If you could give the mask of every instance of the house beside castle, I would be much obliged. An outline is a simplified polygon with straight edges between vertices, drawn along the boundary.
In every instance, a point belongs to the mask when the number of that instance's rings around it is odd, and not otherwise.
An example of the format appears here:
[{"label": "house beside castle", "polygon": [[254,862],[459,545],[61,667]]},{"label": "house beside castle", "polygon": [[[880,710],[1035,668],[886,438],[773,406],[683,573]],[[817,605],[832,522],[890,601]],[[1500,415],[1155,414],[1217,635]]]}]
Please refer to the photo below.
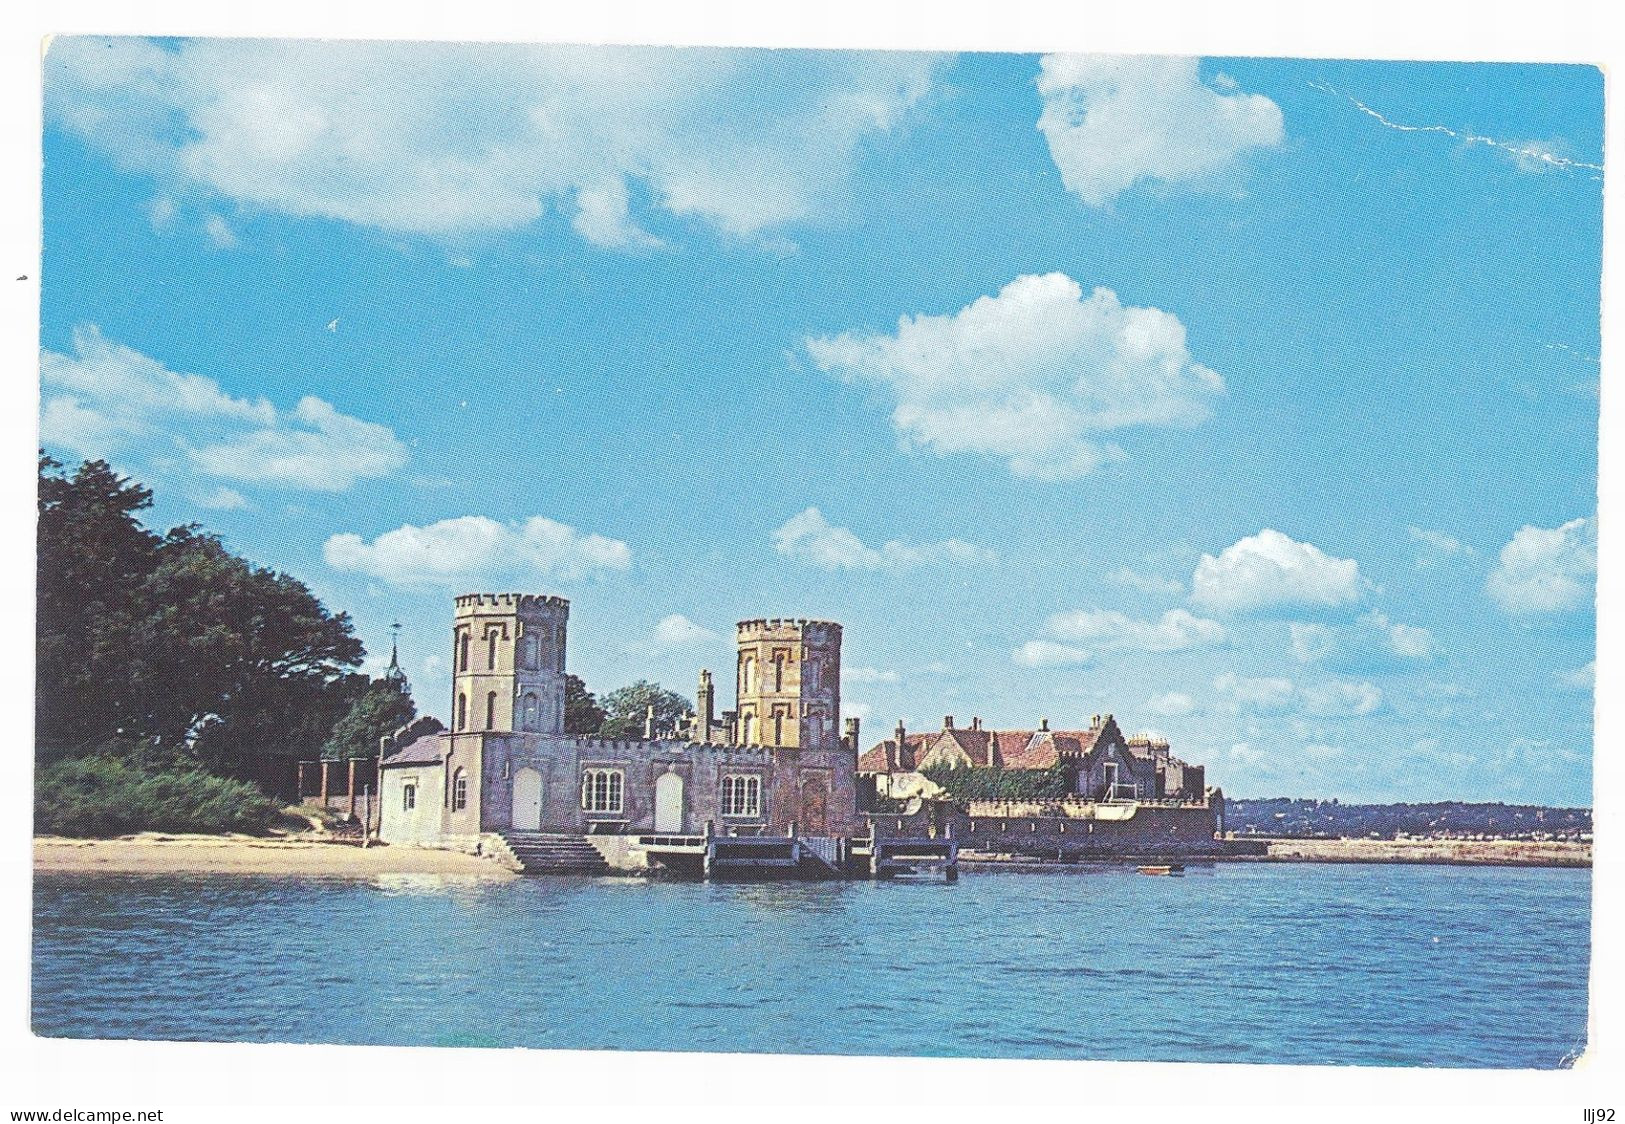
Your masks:
[{"label": "house beside castle", "polygon": [[941,729],[925,733],[909,733],[900,721],[892,737],[870,747],[858,760],[859,775],[875,779],[877,793],[887,796],[898,779],[930,769],[972,767],[1039,771],[1061,767],[1067,775],[1069,793],[1090,801],[1183,801],[1200,804],[1206,796],[1204,767],[1185,763],[1171,755],[1168,741],[1147,736],[1125,737],[1112,714],[1094,716],[1087,730],[1052,730],[1045,718],[1032,730],[986,730],[978,717],[968,727],[955,725],[953,716],[945,717]]},{"label": "house beside castle", "polygon": [[644,739],[607,739],[564,734],[564,700],[569,602],[559,597],[504,593],[457,596],[452,634],[453,689],[451,729],[392,747],[380,761],[380,840],[477,848],[483,836],[537,832],[565,836],[658,835],[780,835],[833,836],[856,831],[856,727],[844,739],[839,729],[841,625],[832,622],[796,619],[753,619],[737,624],[736,705],[718,715],[711,673],[702,670],[694,717],[681,731],[647,729]]}]

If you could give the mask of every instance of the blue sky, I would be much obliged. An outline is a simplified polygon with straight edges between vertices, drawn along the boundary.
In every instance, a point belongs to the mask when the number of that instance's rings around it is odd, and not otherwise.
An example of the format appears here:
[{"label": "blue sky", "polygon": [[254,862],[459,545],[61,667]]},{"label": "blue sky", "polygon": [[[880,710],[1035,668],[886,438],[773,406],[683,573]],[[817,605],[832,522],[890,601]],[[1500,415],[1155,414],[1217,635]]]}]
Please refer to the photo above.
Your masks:
[{"label": "blue sky", "polygon": [[201,521],[250,558],[291,572],[355,620],[379,668],[394,619],[421,706],[444,717],[450,595],[475,588],[559,592],[573,599],[571,667],[600,691],[645,676],[690,692],[699,666],[730,667],[732,622],[756,615],[830,616],[846,625],[844,701],[868,735],[978,716],[992,726],[1073,725],[1112,711],[1127,730],[1158,730],[1232,794],[1590,803],[1602,120],[1600,72],[1581,67],[1266,60],[703,52],[57,39],[47,59],[41,441],[58,457],[102,456],[159,490],[155,524]]}]

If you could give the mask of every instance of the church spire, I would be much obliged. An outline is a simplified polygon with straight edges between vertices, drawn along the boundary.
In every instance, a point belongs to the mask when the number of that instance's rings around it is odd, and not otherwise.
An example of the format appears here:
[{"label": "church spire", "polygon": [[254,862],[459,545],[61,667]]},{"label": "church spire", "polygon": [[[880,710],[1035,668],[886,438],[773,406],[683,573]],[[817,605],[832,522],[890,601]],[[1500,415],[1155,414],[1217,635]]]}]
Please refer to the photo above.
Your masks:
[{"label": "church spire", "polygon": [[399,665],[398,656],[398,635],[402,625],[397,621],[390,626],[392,631],[391,652],[391,659],[384,678],[402,690],[406,689],[406,677]]}]

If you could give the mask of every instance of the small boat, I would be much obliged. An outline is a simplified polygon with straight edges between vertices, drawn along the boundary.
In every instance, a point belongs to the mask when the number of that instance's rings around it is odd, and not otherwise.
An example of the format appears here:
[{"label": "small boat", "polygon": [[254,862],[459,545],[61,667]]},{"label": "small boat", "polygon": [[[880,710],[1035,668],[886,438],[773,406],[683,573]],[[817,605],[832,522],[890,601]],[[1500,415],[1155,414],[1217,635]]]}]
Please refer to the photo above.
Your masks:
[{"label": "small boat", "polygon": [[1138,867],[1139,873],[1147,875],[1181,875],[1185,872],[1183,864],[1167,864],[1163,865],[1144,865]]}]

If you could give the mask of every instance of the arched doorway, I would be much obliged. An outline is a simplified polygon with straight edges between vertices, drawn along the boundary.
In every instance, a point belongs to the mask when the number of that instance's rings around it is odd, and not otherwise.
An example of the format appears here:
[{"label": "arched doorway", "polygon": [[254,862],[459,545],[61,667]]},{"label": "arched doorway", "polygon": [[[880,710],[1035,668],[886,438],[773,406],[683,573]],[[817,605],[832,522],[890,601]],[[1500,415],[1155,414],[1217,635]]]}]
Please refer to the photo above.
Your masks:
[{"label": "arched doorway", "polygon": [[655,784],[655,806],[654,831],[663,834],[681,834],[684,829],[684,784],[681,774],[668,771],[658,777]]},{"label": "arched doorway", "polygon": [[827,797],[827,788],[823,780],[818,778],[810,778],[802,783],[800,793],[800,830],[807,835],[820,836],[828,834]]},{"label": "arched doorway", "polygon": [[513,796],[512,825],[517,830],[535,831],[540,829],[542,817],[543,784],[541,775],[534,769],[525,766],[514,773],[513,780]]}]

